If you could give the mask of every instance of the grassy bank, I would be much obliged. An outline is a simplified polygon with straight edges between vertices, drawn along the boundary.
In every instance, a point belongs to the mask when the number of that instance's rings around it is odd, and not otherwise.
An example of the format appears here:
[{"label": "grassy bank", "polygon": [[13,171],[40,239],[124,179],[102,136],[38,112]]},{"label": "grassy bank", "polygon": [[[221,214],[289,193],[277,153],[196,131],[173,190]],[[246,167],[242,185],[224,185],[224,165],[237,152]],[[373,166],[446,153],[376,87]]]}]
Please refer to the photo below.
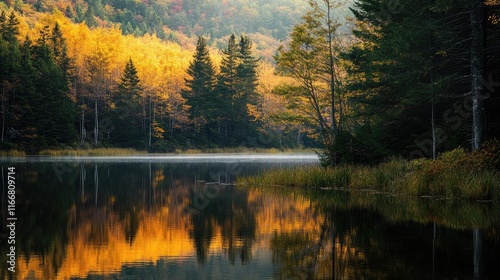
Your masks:
[{"label": "grassy bank", "polygon": [[466,153],[462,148],[443,154],[436,160],[421,159],[410,161],[398,159],[393,159],[376,166],[354,166],[348,165],[329,168],[324,168],[317,166],[286,169],[279,169],[267,172],[258,177],[242,178],[239,183],[249,185],[280,186],[290,188],[331,188],[353,190],[360,190],[389,193],[398,195],[415,197],[426,196],[475,200],[500,200],[500,173],[498,169],[500,158],[499,147],[489,147],[475,153]]},{"label": "grassy bank", "polygon": [[220,148],[198,149],[188,149],[184,150],[180,149],[175,150],[175,154],[192,154],[215,153],[249,153],[253,154],[257,153],[260,154],[269,154],[292,153],[315,153],[315,150],[311,149],[287,149],[265,148],[256,148],[238,147],[233,148]]},{"label": "grassy bank", "polygon": [[38,153],[39,155],[50,156],[122,156],[142,154],[146,154],[146,151],[139,151],[134,149],[116,148],[97,148],[93,149],[73,149],[51,150],[43,150]]},{"label": "grassy bank", "polygon": [[14,150],[0,150],[0,157],[21,157],[26,156],[26,153],[24,151]]},{"label": "grassy bank", "polygon": [[[162,153],[149,153],[146,151],[142,151],[129,148],[92,148],[88,149],[57,149],[43,150],[37,153],[37,155],[48,156],[121,156],[145,154],[164,154]],[[269,154],[292,153],[314,153],[315,151],[311,149],[286,149],[264,148],[255,148],[238,147],[234,148],[222,148],[200,149],[178,149],[173,152],[175,154],[193,154],[216,153],[237,153],[260,154]],[[0,150],[0,157],[22,157],[28,155],[23,151],[15,150],[3,151]]]}]

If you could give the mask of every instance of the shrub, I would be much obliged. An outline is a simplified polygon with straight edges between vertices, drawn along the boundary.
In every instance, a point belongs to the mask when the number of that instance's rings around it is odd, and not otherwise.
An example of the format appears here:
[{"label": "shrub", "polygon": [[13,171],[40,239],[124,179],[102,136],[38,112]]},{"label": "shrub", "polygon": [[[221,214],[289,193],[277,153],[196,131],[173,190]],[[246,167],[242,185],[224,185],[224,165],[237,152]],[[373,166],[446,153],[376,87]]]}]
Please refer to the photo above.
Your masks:
[{"label": "shrub", "polygon": [[473,168],[478,169],[493,169],[500,170],[500,141],[496,139],[488,141],[482,146],[482,149],[472,152],[469,157],[469,163]]}]

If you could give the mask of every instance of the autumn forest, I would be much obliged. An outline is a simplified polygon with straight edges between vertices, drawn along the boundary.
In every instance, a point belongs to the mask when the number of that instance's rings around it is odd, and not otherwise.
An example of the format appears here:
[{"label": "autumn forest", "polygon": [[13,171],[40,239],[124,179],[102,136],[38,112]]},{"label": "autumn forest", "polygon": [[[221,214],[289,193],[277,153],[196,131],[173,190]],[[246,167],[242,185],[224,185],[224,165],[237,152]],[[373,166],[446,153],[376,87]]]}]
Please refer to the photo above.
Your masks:
[{"label": "autumn forest", "polygon": [[102,147],[132,148],[152,152],[170,152],[180,149],[201,149],[237,147],[290,149],[311,148],[326,148],[322,160],[328,164],[351,162],[378,162],[392,155],[410,158],[428,157],[460,147],[471,149],[500,136],[500,119],[498,90],[500,71],[500,1],[437,0],[421,1],[397,0],[318,1],[168,0],[119,1],[111,0],[11,0],[0,3],[1,150],[17,149],[31,154],[50,148],[76,149]]}]

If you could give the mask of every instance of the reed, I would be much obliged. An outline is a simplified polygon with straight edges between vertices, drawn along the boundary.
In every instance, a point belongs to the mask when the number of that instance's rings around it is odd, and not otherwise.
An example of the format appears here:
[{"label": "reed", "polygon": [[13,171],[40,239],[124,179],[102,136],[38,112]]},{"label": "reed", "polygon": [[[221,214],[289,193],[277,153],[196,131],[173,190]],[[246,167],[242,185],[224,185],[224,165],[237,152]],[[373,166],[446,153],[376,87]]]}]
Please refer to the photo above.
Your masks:
[{"label": "reed", "polygon": [[22,157],[26,156],[26,153],[23,151],[15,150],[16,149],[12,150],[0,150],[0,157]]},{"label": "reed", "polygon": [[435,160],[421,160],[408,161],[400,159],[392,159],[373,167],[347,165],[330,168],[324,168],[316,166],[280,169],[270,171],[255,177],[248,178],[241,178],[239,182],[244,185],[275,186],[304,189],[317,188],[330,189],[367,190],[394,194],[402,196],[419,197],[423,196],[472,200],[500,200],[500,172],[494,167],[485,165],[485,162],[495,162],[493,159],[489,160],[468,154],[463,151],[452,151]]},{"label": "reed", "polygon": [[265,148],[258,148],[236,147],[231,148],[214,148],[192,149],[176,149],[174,153],[179,154],[192,154],[215,153],[241,153],[258,154],[262,153],[263,154],[270,154],[293,153],[314,153],[315,151],[311,149],[287,149]]},{"label": "reed", "polygon": [[52,156],[124,156],[129,155],[146,154],[146,151],[139,151],[134,149],[116,148],[97,148],[93,149],[78,149],[74,150],[70,149],[64,150],[44,150],[39,152],[39,155]]}]

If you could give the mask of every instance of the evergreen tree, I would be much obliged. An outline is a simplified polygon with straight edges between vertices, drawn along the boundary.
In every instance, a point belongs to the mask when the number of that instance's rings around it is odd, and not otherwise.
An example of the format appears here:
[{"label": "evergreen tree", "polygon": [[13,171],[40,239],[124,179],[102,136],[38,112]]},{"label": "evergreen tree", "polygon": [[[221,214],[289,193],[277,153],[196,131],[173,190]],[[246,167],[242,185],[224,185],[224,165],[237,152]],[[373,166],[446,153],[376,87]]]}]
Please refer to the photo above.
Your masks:
[{"label": "evergreen tree", "polygon": [[187,70],[187,74],[191,77],[185,80],[186,85],[186,89],[181,92],[182,96],[186,99],[186,104],[190,106],[189,111],[190,118],[194,123],[195,129],[195,133],[199,132],[201,127],[208,122],[213,122],[216,118],[214,110],[218,105],[214,94],[215,78],[215,70],[209,54],[205,39],[201,35],[198,39],[196,50],[194,57]]},{"label": "evergreen tree", "polygon": [[132,34],[133,34],[134,30],[134,29],[131,24],[130,22],[125,23],[127,24],[122,24],[122,30],[123,34],[127,35]]},{"label": "evergreen tree", "polygon": [[97,20],[92,7],[90,5],[87,10],[83,16],[83,19],[81,20],[84,20],[87,26],[92,27],[96,27],[98,24]]},{"label": "evergreen tree", "polygon": [[32,48],[32,42],[27,36],[20,48],[20,55],[19,76],[23,77],[22,81],[16,89],[15,96],[12,101],[11,110],[12,120],[8,127],[10,132],[8,135],[9,140],[17,143],[18,147],[25,150],[32,151],[36,150],[37,145],[36,142],[38,138],[38,112],[36,107],[38,104],[33,100],[41,100],[37,95],[37,91],[35,85],[36,70],[33,65]]},{"label": "evergreen tree", "polygon": [[34,3],[34,7],[36,11],[41,12],[43,7],[42,0],[38,0]]},{"label": "evergreen tree", "polygon": [[88,0],[88,3],[89,7],[92,7],[92,10],[94,14],[102,19],[106,18],[105,17],[105,9],[103,4],[101,0]]},{"label": "evergreen tree", "polygon": [[84,21],[85,19],[85,13],[86,15],[84,8],[83,3],[79,2],[77,4],[76,2],[75,9],[76,14],[75,17],[75,21],[79,23]]},{"label": "evergreen tree", "polygon": [[65,16],[71,19],[74,19],[75,15],[70,5],[66,6],[65,12]]},{"label": "evergreen tree", "polygon": [[[435,81],[431,86],[431,56],[435,64],[440,59],[433,55],[430,44],[431,38],[430,30],[433,23],[429,21],[429,7],[427,1],[414,2],[404,1],[405,9],[397,13],[384,14],[388,1],[384,1],[378,5],[365,1],[359,1],[353,11],[360,23],[359,28],[353,32],[363,42],[350,50],[351,66],[348,70],[353,77],[360,77],[350,83],[351,98],[356,115],[354,117],[363,128],[356,131],[357,137],[374,160],[383,158],[393,153],[404,155],[409,155],[415,148],[415,139],[423,136],[431,137],[431,129],[432,89],[436,92],[442,92],[438,86],[440,79],[437,72],[432,76]],[[429,155],[432,154],[432,140],[429,144]]]},{"label": "evergreen tree", "polygon": [[56,63],[61,69],[67,80],[69,85],[71,78],[73,65],[71,60],[68,56],[67,51],[67,46],[66,41],[61,31],[58,23],[56,22],[50,36],[49,45],[52,55]]},{"label": "evergreen tree", "polygon": [[223,51],[223,55],[220,67],[220,72],[217,79],[217,84],[216,91],[221,102],[219,103],[217,115],[218,119],[222,122],[224,131],[223,135],[228,144],[237,144],[229,138],[232,130],[233,130],[239,115],[247,111],[243,106],[242,102],[238,102],[238,95],[237,97],[239,87],[238,82],[239,51],[235,36],[234,34],[229,37],[227,48]]},{"label": "evergreen tree", "polygon": [[37,149],[47,147],[53,147],[62,144],[72,144],[76,137],[76,132],[73,121],[75,117],[74,106],[68,94],[69,92],[67,78],[63,70],[57,64],[50,50],[49,43],[50,38],[48,28],[48,26],[41,31],[41,35],[36,45],[32,47],[33,59],[33,65],[37,74],[34,82],[36,90],[36,95],[29,102],[36,105],[32,108],[36,108],[35,114],[38,120],[36,128],[39,136],[36,146]]},{"label": "evergreen tree", "polygon": [[17,41],[17,35],[19,35],[18,24],[19,26],[19,21],[15,15],[12,11],[7,19],[6,13],[2,11],[2,13],[0,16],[1,31],[1,35],[3,39],[10,43],[16,43]]},{"label": "evergreen tree", "polygon": [[240,84],[240,92],[244,92],[248,102],[255,104],[256,94],[258,82],[257,75],[257,68],[259,59],[254,57],[252,53],[252,43],[248,36],[242,35],[239,44],[239,52],[238,56],[240,63],[237,68],[237,76],[239,80]]},{"label": "evergreen tree", "polygon": [[13,100],[15,96],[16,88],[19,84],[21,77],[19,72],[20,62],[20,54],[19,43],[16,36],[18,33],[18,22],[13,12],[8,18],[3,10],[0,14],[0,83],[1,121],[1,134],[0,139],[3,143],[6,138],[7,129],[12,127],[12,118],[14,117],[11,112]]},{"label": "evergreen tree", "polygon": [[236,110],[241,113],[237,118],[240,124],[240,138],[244,139],[247,135],[249,137],[254,136],[257,125],[254,119],[250,115],[248,106],[254,110],[257,110],[257,87],[258,83],[257,70],[257,64],[259,60],[252,55],[252,41],[246,36],[242,34],[239,44],[239,52],[238,56],[239,60],[239,64],[237,67],[237,100],[235,100],[235,104]]},{"label": "evergreen tree", "polygon": [[[430,157],[437,152],[449,150],[459,146],[470,146],[471,140],[475,149],[479,148],[484,138],[486,128],[491,127],[489,133],[490,137],[499,133],[484,121],[498,119],[497,110],[484,115],[484,110],[496,102],[494,98],[484,98],[486,82],[484,69],[489,69],[491,74],[498,73],[498,46],[487,48],[482,44],[498,35],[498,28],[483,17],[485,12],[491,9],[481,1],[400,1],[403,9],[386,11],[392,1],[386,0],[375,3],[369,0],[357,1],[353,11],[359,23],[353,32],[360,42],[347,53],[350,60],[349,74],[354,77],[349,86],[353,96],[351,104],[354,111],[360,112],[356,115],[358,122],[357,138],[380,158],[390,155],[401,155],[407,157]],[[484,30],[488,30],[487,36],[483,35]]]},{"label": "evergreen tree", "polygon": [[142,130],[142,112],[140,104],[142,90],[135,66],[131,58],[127,63],[121,80],[117,87],[117,92],[114,98],[113,124],[115,128],[111,133],[111,141],[120,146],[126,147],[144,148],[141,146],[145,135]]}]

